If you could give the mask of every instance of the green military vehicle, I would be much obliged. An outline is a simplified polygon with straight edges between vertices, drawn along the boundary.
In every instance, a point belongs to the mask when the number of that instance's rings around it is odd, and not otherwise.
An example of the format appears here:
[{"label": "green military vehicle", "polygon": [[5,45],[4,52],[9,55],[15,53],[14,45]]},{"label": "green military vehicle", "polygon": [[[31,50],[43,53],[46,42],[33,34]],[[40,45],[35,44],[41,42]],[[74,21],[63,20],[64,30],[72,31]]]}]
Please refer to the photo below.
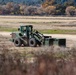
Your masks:
[{"label": "green military vehicle", "polygon": [[18,32],[12,32],[11,35],[12,38],[11,39],[15,46],[19,47],[22,46],[28,46],[32,47],[41,46],[49,46],[56,45],[65,47],[66,45],[66,39],[60,38],[62,39],[58,38],[60,39],[56,38],[52,38],[51,36],[45,36],[36,30],[33,30],[33,26],[31,25],[27,25],[23,26],[20,26],[20,28],[18,28]]}]

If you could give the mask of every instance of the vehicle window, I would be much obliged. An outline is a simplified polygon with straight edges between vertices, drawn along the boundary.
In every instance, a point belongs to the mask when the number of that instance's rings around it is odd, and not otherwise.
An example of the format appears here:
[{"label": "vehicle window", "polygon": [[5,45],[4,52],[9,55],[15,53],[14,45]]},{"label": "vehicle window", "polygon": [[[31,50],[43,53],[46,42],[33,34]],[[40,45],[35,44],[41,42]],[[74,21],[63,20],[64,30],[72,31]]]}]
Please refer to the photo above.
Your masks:
[{"label": "vehicle window", "polygon": [[26,27],[23,27],[23,31],[26,31]]}]

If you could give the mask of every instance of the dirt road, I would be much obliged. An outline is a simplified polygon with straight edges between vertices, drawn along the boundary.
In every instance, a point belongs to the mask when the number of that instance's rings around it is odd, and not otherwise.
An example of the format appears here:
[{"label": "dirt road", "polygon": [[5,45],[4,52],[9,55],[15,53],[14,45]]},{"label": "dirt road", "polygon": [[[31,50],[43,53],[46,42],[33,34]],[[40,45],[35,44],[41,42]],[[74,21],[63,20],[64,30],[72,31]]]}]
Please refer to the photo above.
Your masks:
[{"label": "dirt road", "polygon": [[[58,38],[66,38],[67,40],[71,40],[76,41],[76,35],[64,34],[45,34],[43,35],[51,36],[55,38],[55,37]],[[0,35],[7,37],[10,37],[11,32],[0,32]]]}]

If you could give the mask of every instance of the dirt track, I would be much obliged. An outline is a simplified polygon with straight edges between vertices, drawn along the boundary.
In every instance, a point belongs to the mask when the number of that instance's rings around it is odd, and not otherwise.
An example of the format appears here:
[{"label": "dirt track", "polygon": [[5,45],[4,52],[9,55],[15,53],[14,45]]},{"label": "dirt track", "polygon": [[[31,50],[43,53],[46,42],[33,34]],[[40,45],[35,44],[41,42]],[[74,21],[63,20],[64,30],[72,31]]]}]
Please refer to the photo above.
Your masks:
[{"label": "dirt track", "polygon": [[[64,34],[45,34],[43,35],[51,36],[55,38],[55,37],[58,38],[66,38],[67,40],[71,40],[76,41],[76,35]],[[5,37],[12,37],[10,36],[11,32],[0,32],[0,36],[1,35]]]}]

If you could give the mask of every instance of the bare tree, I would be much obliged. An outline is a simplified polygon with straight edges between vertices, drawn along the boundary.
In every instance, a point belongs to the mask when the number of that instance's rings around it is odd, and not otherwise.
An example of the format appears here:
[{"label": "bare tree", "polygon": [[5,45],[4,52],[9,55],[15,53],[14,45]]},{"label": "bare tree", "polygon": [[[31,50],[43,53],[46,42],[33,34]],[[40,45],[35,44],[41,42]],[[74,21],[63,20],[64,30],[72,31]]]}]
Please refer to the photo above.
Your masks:
[{"label": "bare tree", "polygon": [[47,15],[51,15],[55,14],[56,7],[54,6],[49,6],[45,8],[45,12]]},{"label": "bare tree", "polygon": [[75,7],[73,6],[68,6],[65,11],[68,16],[73,16],[75,13]]},{"label": "bare tree", "polygon": [[0,15],[3,14],[2,6],[0,4]]},{"label": "bare tree", "polygon": [[20,14],[24,15],[24,10],[26,9],[26,5],[20,4]]},{"label": "bare tree", "polygon": [[37,10],[37,14],[40,15],[44,15],[45,14],[44,9],[43,7],[38,7]]},{"label": "bare tree", "polygon": [[20,13],[20,8],[19,4],[14,4],[13,8],[15,9],[13,11],[15,15],[19,15]]},{"label": "bare tree", "polygon": [[37,7],[35,6],[29,6],[25,8],[24,13],[26,15],[36,15],[37,13]]}]

